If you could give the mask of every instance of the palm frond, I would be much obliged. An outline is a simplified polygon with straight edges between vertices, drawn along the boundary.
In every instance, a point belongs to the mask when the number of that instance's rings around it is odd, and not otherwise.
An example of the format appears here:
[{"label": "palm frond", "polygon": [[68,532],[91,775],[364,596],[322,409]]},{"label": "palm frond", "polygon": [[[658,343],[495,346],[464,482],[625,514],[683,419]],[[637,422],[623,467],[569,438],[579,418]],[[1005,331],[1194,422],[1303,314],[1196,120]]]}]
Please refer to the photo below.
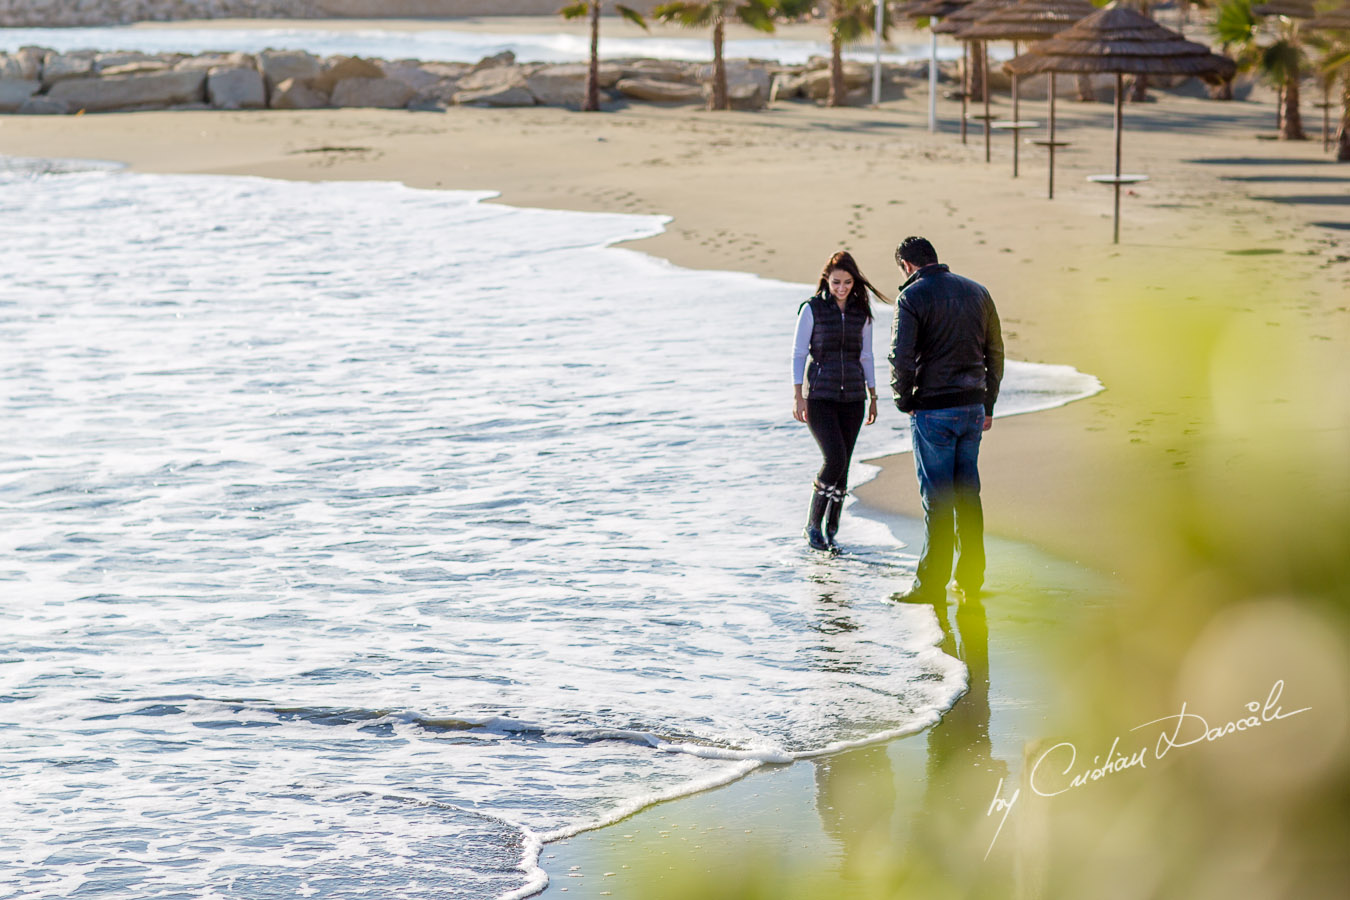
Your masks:
[{"label": "palm frond", "polygon": [[[850,0],[845,6],[843,13],[831,23],[831,34],[845,44],[856,42],[866,35],[875,31],[876,5],[862,0]],[[889,11],[883,11],[882,34],[884,40],[887,36],[890,24]]]},{"label": "palm frond", "polygon": [[859,40],[871,30],[870,23],[864,23],[856,11],[851,14],[847,14],[835,20],[831,26],[832,35],[844,44],[850,44]]},{"label": "palm frond", "polygon": [[1297,44],[1288,40],[1280,40],[1265,48],[1261,54],[1260,61],[1260,68],[1275,79],[1284,81],[1299,71],[1302,61],[1303,54]]},{"label": "palm frond", "polygon": [[628,6],[618,4],[615,8],[622,17],[636,24],[645,30],[649,30],[649,26],[642,14]]},{"label": "palm frond", "polygon": [[584,17],[590,14],[590,2],[587,0],[577,0],[577,2],[572,3],[558,10],[558,13],[565,18],[570,20]]},{"label": "palm frond", "polygon": [[686,27],[701,27],[711,24],[713,13],[713,3],[677,2],[668,2],[653,8],[652,15],[657,19],[664,22],[677,24]]},{"label": "palm frond", "polygon": [[1251,9],[1251,0],[1226,0],[1220,7],[1211,29],[1217,40],[1222,44],[1237,45],[1249,43],[1254,39],[1256,24],[1255,17]]},{"label": "palm frond", "polygon": [[750,0],[737,7],[735,11],[736,17],[743,23],[763,32],[773,32],[775,27],[774,18],[777,11],[774,4],[771,0]]},{"label": "palm frond", "polygon": [[1350,47],[1346,47],[1329,54],[1320,61],[1319,67],[1324,74],[1333,75],[1344,69],[1350,74]]},{"label": "palm frond", "polygon": [[791,20],[796,20],[814,11],[817,0],[779,0],[774,5],[778,15]]}]

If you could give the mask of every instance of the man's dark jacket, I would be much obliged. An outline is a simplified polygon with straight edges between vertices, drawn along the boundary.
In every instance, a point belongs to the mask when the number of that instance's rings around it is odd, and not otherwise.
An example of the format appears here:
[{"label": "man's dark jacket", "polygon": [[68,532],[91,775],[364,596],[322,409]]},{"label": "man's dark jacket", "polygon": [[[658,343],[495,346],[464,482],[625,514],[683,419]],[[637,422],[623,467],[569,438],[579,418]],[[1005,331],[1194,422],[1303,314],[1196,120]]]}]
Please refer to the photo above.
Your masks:
[{"label": "man's dark jacket", "polygon": [[920,268],[901,287],[892,332],[892,389],[897,408],[906,414],[920,409],[940,409],[982,403],[991,416],[1003,374],[1004,354],[999,319],[989,292],[979,283],[950,272],[946,265],[934,263]]}]

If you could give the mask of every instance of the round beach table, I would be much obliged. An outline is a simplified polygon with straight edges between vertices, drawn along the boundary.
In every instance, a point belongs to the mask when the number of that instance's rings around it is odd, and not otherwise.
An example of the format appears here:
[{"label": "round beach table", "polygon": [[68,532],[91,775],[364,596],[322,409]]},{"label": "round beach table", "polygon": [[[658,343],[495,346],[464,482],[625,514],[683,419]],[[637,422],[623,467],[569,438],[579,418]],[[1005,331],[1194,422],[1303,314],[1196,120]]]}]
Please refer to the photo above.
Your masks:
[{"label": "round beach table", "polygon": [[1019,121],[1002,121],[992,123],[991,128],[1001,131],[1010,131],[1014,134],[1013,147],[1013,178],[1019,177],[1019,143],[1016,136],[1021,130],[1041,127],[1041,122],[1026,120]]},{"label": "round beach table", "polygon": [[1113,225],[1114,243],[1119,243],[1119,225],[1120,191],[1122,185],[1137,184],[1148,180],[1148,176],[1143,174],[1103,174],[1086,176],[1088,182],[1113,185],[1114,191],[1114,218]]}]

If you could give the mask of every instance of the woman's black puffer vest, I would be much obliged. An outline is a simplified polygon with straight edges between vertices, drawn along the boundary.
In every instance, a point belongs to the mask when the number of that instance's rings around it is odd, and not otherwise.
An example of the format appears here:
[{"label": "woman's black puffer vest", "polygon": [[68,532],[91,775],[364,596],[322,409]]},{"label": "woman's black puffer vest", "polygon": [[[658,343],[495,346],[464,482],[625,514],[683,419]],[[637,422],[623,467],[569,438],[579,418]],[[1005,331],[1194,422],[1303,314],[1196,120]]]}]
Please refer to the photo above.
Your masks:
[{"label": "woman's black puffer vest", "polygon": [[816,295],[809,300],[814,322],[810,343],[810,362],[808,368],[804,396],[815,400],[856,401],[867,398],[867,387],[861,359],[863,327],[867,320],[864,304],[850,301],[842,312],[833,298]]}]

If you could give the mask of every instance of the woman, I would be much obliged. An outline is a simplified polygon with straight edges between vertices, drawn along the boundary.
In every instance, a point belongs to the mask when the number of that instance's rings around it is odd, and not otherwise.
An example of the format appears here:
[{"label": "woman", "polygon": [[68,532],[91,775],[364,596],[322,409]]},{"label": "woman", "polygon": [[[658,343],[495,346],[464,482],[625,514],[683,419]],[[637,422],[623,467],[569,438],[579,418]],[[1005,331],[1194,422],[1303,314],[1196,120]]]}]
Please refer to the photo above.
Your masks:
[{"label": "woman", "polygon": [[816,293],[802,305],[796,331],[793,361],[794,395],[794,418],[808,425],[825,458],[816,478],[804,534],[812,549],[838,552],[834,540],[846,491],[849,464],[861,425],[876,422],[877,400],[872,347],[872,317],[868,291],[884,302],[890,302],[865,279],[848,251],[838,251],[825,264]]}]

